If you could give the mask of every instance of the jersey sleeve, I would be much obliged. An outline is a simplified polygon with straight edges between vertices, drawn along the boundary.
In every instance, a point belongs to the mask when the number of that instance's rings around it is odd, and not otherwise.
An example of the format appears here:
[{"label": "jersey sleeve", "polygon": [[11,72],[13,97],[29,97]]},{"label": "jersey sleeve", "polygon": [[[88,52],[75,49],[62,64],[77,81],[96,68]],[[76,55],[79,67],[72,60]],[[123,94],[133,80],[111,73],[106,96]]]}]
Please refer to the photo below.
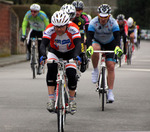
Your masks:
[{"label": "jersey sleeve", "polygon": [[22,35],[26,35],[26,29],[28,25],[28,20],[30,13],[30,11],[29,11],[25,14],[22,24]]},{"label": "jersey sleeve", "polygon": [[44,22],[46,28],[49,24],[49,20],[45,12],[41,11]]}]

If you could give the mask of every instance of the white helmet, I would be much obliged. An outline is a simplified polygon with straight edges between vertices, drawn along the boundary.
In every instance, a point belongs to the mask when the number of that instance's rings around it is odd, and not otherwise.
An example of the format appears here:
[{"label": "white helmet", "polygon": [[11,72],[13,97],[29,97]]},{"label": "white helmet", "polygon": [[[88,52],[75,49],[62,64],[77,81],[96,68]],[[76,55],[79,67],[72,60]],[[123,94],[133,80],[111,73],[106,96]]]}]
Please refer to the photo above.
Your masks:
[{"label": "white helmet", "polygon": [[40,11],[41,8],[40,5],[36,4],[33,4],[30,6],[30,10]]},{"label": "white helmet", "polygon": [[65,12],[61,10],[60,11],[56,11],[51,18],[51,21],[54,26],[63,26],[69,23],[70,18],[68,14]]},{"label": "white helmet", "polygon": [[64,4],[61,8],[60,10],[62,10],[66,12],[70,17],[70,19],[75,17],[76,15],[76,9],[73,5],[69,4]]},{"label": "white helmet", "polygon": [[128,26],[131,27],[132,26],[134,21],[132,17],[129,17],[127,21]]}]

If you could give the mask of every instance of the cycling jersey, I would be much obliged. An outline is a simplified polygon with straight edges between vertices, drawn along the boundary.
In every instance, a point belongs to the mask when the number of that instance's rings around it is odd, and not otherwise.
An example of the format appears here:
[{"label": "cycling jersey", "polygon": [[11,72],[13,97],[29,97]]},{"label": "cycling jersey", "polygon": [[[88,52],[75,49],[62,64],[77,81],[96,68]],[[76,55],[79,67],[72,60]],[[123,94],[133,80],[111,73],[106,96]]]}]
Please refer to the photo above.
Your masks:
[{"label": "cycling jersey", "polygon": [[30,28],[36,31],[44,31],[44,30],[49,23],[49,20],[47,16],[43,11],[39,11],[39,12],[36,17],[32,17],[31,11],[29,10],[25,15],[24,20],[23,18],[22,29],[22,35],[26,35],[26,29],[29,21],[30,25]]},{"label": "cycling jersey", "polygon": [[62,35],[61,36],[57,35],[54,29],[54,25],[51,23],[48,25],[44,32],[43,37],[44,38],[46,38],[50,40],[50,47],[60,52],[63,52],[64,53],[69,51],[75,48],[75,44],[73,42],[74,39],[77,38],[81,38],[79,31],[79,30],[78,26],[74,23],[73,22],[69,22],[69,24],[68,24],[66,32]]},{"label": "cycling jersey", "polygon": [[88,28],[88,31],[90,31],[94,32],[94,39],[95,39],[101,43],[102,44],[107,44],[113,41],[114,39],[114,37],[113,32],[118,31],[120,31],[119,26],[116,20],[111,16],[110,16],[108,21],[104,26],[100,24],[98,17],[97,15],[96,17],[91,20]]},{"label": "cycling jersey", "polygon": [[86,30],[84,26],[89,24],[89,21],[87,16],[86,13],[82,12],[81,16],[80,17],[76,17],[73,21],[76,25],[77,24],[80,30],[80,32],[81,34],[85,32],[83,31]]},{"label": "cycling jersey", "polygon": [[[127,22],[128,21],[124,20],[122,25],[119,24],[120,31],[121,35],[124,31],[127,36],[128,34],[128,27]],[[117,20],[117,22],[118,22],[118,21]]]}]

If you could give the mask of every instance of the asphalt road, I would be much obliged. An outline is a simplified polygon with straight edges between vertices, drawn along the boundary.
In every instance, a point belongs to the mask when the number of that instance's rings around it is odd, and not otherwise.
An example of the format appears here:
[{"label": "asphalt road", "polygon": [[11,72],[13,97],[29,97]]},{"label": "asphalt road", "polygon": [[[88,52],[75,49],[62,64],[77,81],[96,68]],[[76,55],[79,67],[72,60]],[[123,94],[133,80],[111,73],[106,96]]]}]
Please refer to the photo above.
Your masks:
[{"label": "asphalt road", "polygon": [[[76,101],[78,109],[76,115],[67,115],[67,120],[65,128],[65,132],[82,132],[123,131],[150,131],[150,55],[149,51],[150,47],[150,43],[147,41],[141,41],[141,48],[134,53],[132,61],[132,65],[128,65],[124,63],[121,68],[116,67],[116,75],[114,88],[115,100],[114,104],[106,104],[104,113],[101,111],[99,98],[97,93],[95,91],[95,85],[91,81],[91,74],[92,68],[91,63],[88,70],[84,73],[82,75],[78,84],[77,97]],[[23,62],[23,63],[2,67],[0,67],[0,132],[57,132],[57,118],[56,114],[49,113],[46,109],[46,105],[48,98],[46,83],[45,78],[45,74],[39,76],[38,75],[36,79],[32,79],[32,74],[29,62]]]}]

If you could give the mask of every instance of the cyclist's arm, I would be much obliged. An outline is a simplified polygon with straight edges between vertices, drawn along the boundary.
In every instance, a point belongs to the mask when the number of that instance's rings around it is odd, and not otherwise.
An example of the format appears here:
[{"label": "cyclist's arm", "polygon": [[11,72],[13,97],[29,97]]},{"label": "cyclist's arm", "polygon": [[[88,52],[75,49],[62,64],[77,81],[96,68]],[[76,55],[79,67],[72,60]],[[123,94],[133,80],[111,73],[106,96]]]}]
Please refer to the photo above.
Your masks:
[{"label": "cyclist's arm", "polygon": [[46,56],[46,48],[48,45],[49,43],[50,45],[50,40],[46,38],[42,38],[42,41],[40,47],[40,52],[42,56]]},{"label": "cyclist's arm", "polygon": [[120,32],[119,31],[115,31],[114,33],[113,31],[113,35],[115,39],[115,46],[120,46]]},{"label": "cyclist's arm", "polygon": [[22,35],[26,35],[26,29],[28,25],[28,18],[27,14],[26,14],[23,20],[22,25]]},{"label": "cyclist's arm", "polygon": [[92,45],[92,40],[94,37],[94,32],[92,31],[88,31],[87,34],[87,48]]},{"label": "cyclist's arm", "polygon": [[72,58],[74,58],[80,55],[81,51],[81,38],[75,38],[73,41],[73,42],[75,45],[75,50],[72,56]]}]

